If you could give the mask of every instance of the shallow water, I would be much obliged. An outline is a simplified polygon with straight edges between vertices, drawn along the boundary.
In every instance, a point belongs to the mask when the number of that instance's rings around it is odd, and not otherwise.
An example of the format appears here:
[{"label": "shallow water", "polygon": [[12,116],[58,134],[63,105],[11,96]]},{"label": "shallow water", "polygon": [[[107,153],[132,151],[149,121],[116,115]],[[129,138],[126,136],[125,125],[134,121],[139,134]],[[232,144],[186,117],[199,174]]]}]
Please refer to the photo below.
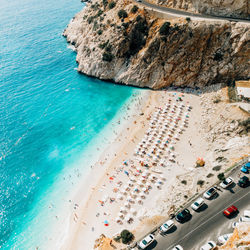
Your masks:
[{"label": "shallow water", "polygon": [[[79,0],[70,1],[62,0],[55,2],[47,0],[40,1],[36,0],[9,1],[1,0],[0,17],[0,223],[0,246],[4,249],[33,249],[46,239],[48,240],[49,222],[50,218],[46,209],[56,210],[56,206],[50,200],[63,199],[56,188],[58,179],[69,178],[65,184],[69,190],[70,176],[62,177],[73,166],[75,176],[84,174],[84,169],[90,166],[84,164],[84,153],[88,145],[116,115],[126,101],[138,90],[128,87],[107,83],[78,74],[76,70],[75,53],[67,47],[66,41],[61,35],[68,22],[83,6]],[[75,170],[75,162],[82,161],[81,169]]]}]

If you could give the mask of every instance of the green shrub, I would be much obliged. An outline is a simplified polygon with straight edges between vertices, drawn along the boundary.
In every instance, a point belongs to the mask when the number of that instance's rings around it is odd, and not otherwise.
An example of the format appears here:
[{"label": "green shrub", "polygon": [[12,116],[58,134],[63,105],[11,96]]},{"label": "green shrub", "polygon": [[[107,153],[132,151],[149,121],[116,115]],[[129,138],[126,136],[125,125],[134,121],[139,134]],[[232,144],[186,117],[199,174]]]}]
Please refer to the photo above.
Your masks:
[{"label": "green shrub", "polygon": [[93,22],[94,18],[94,16],[90,16],[90,18],[89,16],[87,20],[89,24]]},{"label": "green shrub", "polygon": [[223,58],[223,54],[221,50],[219,48],[214,54],[214,58],[212,58],[216,61],[221,61]]},{"label": "green shrub", "polygon": [[99,10],[96,16],[97,17],[101,16],[103,13],[103,11],[101,10]]},{"label": "green shrub", "polygon": [[168,35],[170,27],[170,22],[166,22],[160,27],[159,31],[160,35],[164,36]]},{"label": "green shrub", "polygon": [[122,25],[126,30],[129,26],[129,23],[127,22],[125,23],[123,23]]},{"label": "green shrub", "polygon": [[118,16],[120,19],[128,17],[128,15],[126,11],[124,10],[119,10],[118,12]]},{"label": "green shrub", "polygon": [[218,165],[214,167],[213,166],[212,170],[217,171],[219,171],[221,169],[221,165]]},{"label": "green shrub", "polygon": [[207,176],[207,178],[209,178],[215,175],[211,173],[210,172]]},{"label": "green shrub", "polygon": [[224,173],[219,173],[217,176],[219,180],[223,181],[224,179],[225,181],[225,177]]},{"label": "green shrub", "polygon": [[97,32],[98,35],[101,35],[103,32],[100,28]]},{"label": "green shrub", "polygon": [[204,182],[203,180],[198,180],[197,183],[198,184],[196,185],[203,186]]},{"label": "green shrub", "polygon": [[103,61],[110,62],[113,60],[113,56],[110,52],[106,53],[108,52],[104,52],[102,58]]},{"label": "green shrub", "polygon": [[136,22],[138,22],[142,20],[143,19],[139,14],[136,18]]},{"label": "green shrub", "polygon": [[109,6],[109,9],[113,9],[116,5],[117,4],[113,1],[111,1],[108,6]]},{"label": "green shrub", "polygon": [[121,236],[119,235],[114,238],[114,239],[116,242],[120,242],[121,238]]},{"label": "green shrub", "polygon": [[108,0],[102,0],[104,8],[106,8],[107,4],[108,4]]},{"label": "green shrub", "polygon": [[189,18],[188,16],[186,19],[187,22],[190,22],[191,20],[190,16]]},{"label": "green shrub", "polygon": [[112,48],[112,45],[111,44],[107,44],[105,48],[106,53],[107,52],[111,52]]},{"label": "green shrub", "polygon": [[121,235],[122,242],[123,244],[127,244],[133,240],[134,236],[132,233],[125,229],[125,230],[122,231],[120,235]]},{"label": "green shrub", "polygon": [[185,185],[187,184],[187,181],[186,180],[182,180],[181,183]]},{"label": "green shrub", "polygon": [[138,6],[134,5],[131,10],[131,12],[135,14],[137,12],[138,8]]}]

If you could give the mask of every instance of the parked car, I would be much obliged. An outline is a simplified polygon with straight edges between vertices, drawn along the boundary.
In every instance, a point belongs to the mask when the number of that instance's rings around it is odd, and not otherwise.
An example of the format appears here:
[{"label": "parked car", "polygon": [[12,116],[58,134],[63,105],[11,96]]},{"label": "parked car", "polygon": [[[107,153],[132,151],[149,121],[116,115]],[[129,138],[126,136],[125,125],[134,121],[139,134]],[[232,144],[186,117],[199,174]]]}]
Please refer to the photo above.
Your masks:
[{"label": "parked car", "polygon": [[213,197],[217,192],[215,188],[213,187],[211,188],[204,193],[203,196],[204,198],[209,199]]},{"label": "parked car", "polygon": [[240,187],[247,187],[249,183],[249,178],[246,176],[244,176],[239,179],[238,184]]},{"label": "parked car", "polygon": [[178,245],[173,248],[171,249],[174,250],[184,250],[183,247],[182,247],[179,245]]},{"label": "parked car", "polygon": [[225,189],[231,185],[234,181],[232,177],[229,177],[227,178],[223,181],[220,183],[220,187],[224,188]]},{"label": "parked car", "polygon": [[193,203],[192,202],[191,208],[196,211],[200,209],[198,208],[201,208],[202,207],[204,203],[204,199],[202,199],[201,197],[199,198]]},{"label": "parked car", "polygon": [[241,171],[244,173],[249,173],[250,167],[250,162],[247,163],[241,167]]},{"label": "parked car", "polygon": [[148,246],[153,242],[154,242],[155,239],[153,235],[151,234],[148,235],[142,240],[138,243],[138,245],[140,249],[144,249]]},{"label": "parked car", "polygon": [[229,218],[236,214],[237,212],[238,214],[238,210],[237,207],[236,207],[232,205],[232,206],[229,207],[223,211],[223,215]]},{"label": "parked car", "polygon": [[218,242],[222,244],[225,244],[230,237],[232,236],[232,233],[228,234],[225,234],[218,237]]},{"label": "parked car", "polygon": [[250,222],[250,218],[248,217],[242,216],[239,218],[239,222]]},{"label": "parked car", "polygon": [[250,219],[250,210],[245,210],[243,215],[245,216],[243,217],[249,217]]},{"label": "parked car", "polygon": [[165,233],[169,230],[174,226],[174,224],[173,220],[169,220],[167,221],[160,226],[160,232]]},{"label": "parked car", "polygon": [[191,215],[189,210],[188,209],[184,209],[184,210],[177,214],[176,217],[175,217],[178,222],[182,223],[186,221],[190,218]]},{"label": "parked car", "polygon": [[208,241],[207,243],[200,248],[200,250],[210,250],[215,248],[216,247],[216,243],[213,241]]}]

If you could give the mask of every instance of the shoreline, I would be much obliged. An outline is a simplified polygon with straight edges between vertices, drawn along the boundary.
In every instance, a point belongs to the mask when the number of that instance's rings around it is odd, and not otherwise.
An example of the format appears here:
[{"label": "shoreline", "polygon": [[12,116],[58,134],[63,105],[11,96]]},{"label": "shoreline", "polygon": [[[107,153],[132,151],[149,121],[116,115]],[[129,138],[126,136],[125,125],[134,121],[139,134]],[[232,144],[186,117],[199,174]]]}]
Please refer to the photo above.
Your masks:
[{"label": "shoreline", "polygon": [[[92,141],[90,148],[96,148],[95,141],[101,142],[103,138],[101,137],[106,137],[106,130],[113,129],[114,138],[105,143],[106,145],[100,154],[98,160],[94,160],[94,164],[89,166],[89,169],[84,171],[84,175],[79,182],[79,183],[68,197],[71,197],[70,214],[66,220],[67,222],[67,226],[65,231],[59,238],[56,249],[69,249],[62,246],[68,244],[69,238],[68,234],[73,235],[76,228],[75,222],[78,217],[79,211],[88,201],[93,189],[98,183],[105,173],[105,168],[104,164],[99,164],[107,161],[105,154],[110,151],[110,148],[113,148],[113,143],[120,138],[120,134],[124,127],[129,125],[132,118],[136,113],[136,108],[137,110],[139,104],[140,108],[146,105],[146,101],[149,95],[151,95],[150,90],[143,90],[144,94],[140,89],[139,95],[138,93],[132,93],[132,96],[125,102],[121,108],[121,112],[125,112],[124,113],[116,115],[104,129],[98,137],[93,143]],[[131,100],[135,107],[131,111]],[[129,116],[129,119],[123,118]],[[90,179],[91,175],[95,177]],[[100,170],[100,166],[102,166],[101,172]],[[84,195],[87,198],[83,198]],[[77,210],[73,210],[77,207]],[[85,194],[85,189],[87,191]]]},{"label": "shoreline", "polygon": [[[205,110],[204,102],[208,98],[211,102],[218,90],[214,93],[208,92],[204,94],[193,90],[189,92],[182,89],[168,89],[170,90],[153,91],[148,90],[148,97],[144,96],[144,101],[140,106],[139,110],[134,109],[128,120],[121,123],[122,127],[119,134],[117,134],[114,140],[103,152],[98,161],[90,172],[88,176],[90,176],[87,196],[85,191],[87,184],[83,183],[79,189],[74,199],[74,203],[80,204],[71,214],[65,238],[61,245],[60,249],[84,249],[88,250],[93,249],[96,239],[102,234],[110,238],[125,228],[132,231],[136,238],[140,238],[151,227],[163,220],[167,214],[172,213],[188,198],[196,193],[206,189],[216,178],[217,173],[212,174],[202,186],[198,187],[197,182],[206,176],[211,173],[217,153],[211,151],[214,146],[208,145],[207,141],[205,137],[207,124],[204,120],[207,116]],[[188,124],[182,133],[177,137],[173,143],[174,149],[173,153],[175,158],[173,162],[166,160],[165,166],[152,166],[150,173],[163,181],[162,187],[158,187],[157,183],[152,182],[152,189],[149,194],[143,202],[143,206],[136,204],[129,205],[128,213],[132,211],[137,213],[133,216],[133,223],[128,223],[122,220],[122,225],[116,222],[119,211],[126,203],[126,194],[120,201],[119,196],[121,186],[117,187],[117,183],[121,182],[122,188],[130,183],[130,177],[123,173],[127,169],[130,174],[134,171],[131,165],[135,164],[137,170],[135,149],[145,135],[146,130],[149,129],[150,120],[158,110],[164,106],[169,99],[175,100],[178,96],[182,96],[183,100],[178,105],[184,104],[185,109],[190,106],[193,107],[188,116]],[[195,168],[194,165],[198,157],[204,158],[206,162],[206,168]],[[234,150],[232,155],[226,152],[227,157],[231,160],[239,154]],[[229,166],[226,163],[224,169]],[[109,222],[105,227],[105,221]],[[119,244],[118,249],[123,248]],[[224,89],[219,91],[223,94]],[[226,102],[220,105],[227,105]],[[212,113],[217,113],[213,109]],[[129,164],[124,164],[125,160]],[[242,153],[248,149],[244,149]],[[132,186],[137,184],[132,183]]]}]

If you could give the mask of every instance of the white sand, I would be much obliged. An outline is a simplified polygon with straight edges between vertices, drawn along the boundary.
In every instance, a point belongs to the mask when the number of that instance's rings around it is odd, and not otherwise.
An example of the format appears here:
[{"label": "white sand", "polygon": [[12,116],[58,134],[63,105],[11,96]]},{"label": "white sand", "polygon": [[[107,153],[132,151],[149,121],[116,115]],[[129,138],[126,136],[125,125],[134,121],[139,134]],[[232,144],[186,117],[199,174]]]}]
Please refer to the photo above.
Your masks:
[{"label": "white sand", "polygon": [[[201,104],[201,97],[194,94],[184,94],[183,101],[178,103],[190,105],[194,108],[189,112],[188,125],[178,139],[170,142],[174,145],[175,159],[175,163],[167,160],[165,166],[150,167],[150,175],[154,174],[157,178],[163,182],[160,189],[156,187],[155,182],[148,181],[152,187],[148,194],[145,194],[146,199],[142,199],[144,204],[131,203],[131,207],[137,212],[134,214],[128,210],[128,212],[133,218],[133,222],[129,224],[126,220],[122,220],[122,224],[118,224],[115,220],[118,216],[121,207],[125,207],[126,197],[129,196],[136,185],[142,194],[142,187],[139,186],[138,181],[141,177],[136,177],[137,184],[133,185],[127,195],[121,200],[117,198],[117,193],[114,192],[114,188],[121,190],[128,185],[129,179],[136,170],[131,166],[134,165],[145,172],[145,167],[140,166],[135,160],[134,150],[144,137],[149,126],[149,119],[156,111],[158,107],[164,107],[170,98],[175,102],[176,97],[173,93],[181,94],[179,92],[173,91],[167,92],[163,91],[153,92],[149,91],[150,93],[146,103],[133,115],[129,121],[124,123],[124,129],[117,137],[115,141],[105,150],[101,158],[95,165],[92,170],[88,181],[83,184],[73,202],[79,204],[78,208],[72,212],[68,234],[63,244],[62,249],[84,249],[88,250],[93,249],[95,239],[102,234],[111,237],[125,228],[133,231],[137,238],[141,236],[160,221],[166,217],[168,213],[172,212],[188,198],[192,197],[199,189],[196,182],[200,179],[206,180],[203,189],[216,180],[216,173],[209,179],[205,177],[210,171],[213,166],[212,160],[213,155],[204,135],[203,120],[203,108]],[[198,157],[203,157],[207,165],[203,168],[195,168],[195,163]],[[132,160],[134,164],[130,162],[127,167],[123,163],[125,159],[127,161]],[[168,154],[165,149],[161,158]],[[103,225],[107,219],[109,226]],[[181,183],[184,179],[187,183],[186,185]],[[124,170],[129,172],[129,177],[124,172]],[[247,152],[249,148],[242,151],[241,153]],[[100,202],[102,199],[104,202],[102,207]],[[116,185],[121,182],[121,186]],[[110,198],[115,200],[111,202]]]}]

